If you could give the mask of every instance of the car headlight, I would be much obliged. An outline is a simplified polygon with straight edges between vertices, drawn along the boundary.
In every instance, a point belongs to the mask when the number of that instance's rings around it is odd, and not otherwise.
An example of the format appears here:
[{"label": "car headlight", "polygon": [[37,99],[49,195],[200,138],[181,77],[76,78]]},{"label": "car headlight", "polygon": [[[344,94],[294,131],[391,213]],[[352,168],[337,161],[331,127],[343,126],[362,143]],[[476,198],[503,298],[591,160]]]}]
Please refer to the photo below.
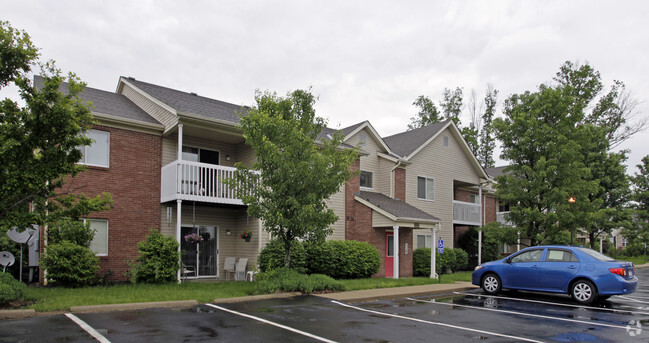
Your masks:
[{"label": "car headlight", "polygon": [[476,271],[482,268],[482,265],[479,265],[475,267],[474,270],[475,271]]}]

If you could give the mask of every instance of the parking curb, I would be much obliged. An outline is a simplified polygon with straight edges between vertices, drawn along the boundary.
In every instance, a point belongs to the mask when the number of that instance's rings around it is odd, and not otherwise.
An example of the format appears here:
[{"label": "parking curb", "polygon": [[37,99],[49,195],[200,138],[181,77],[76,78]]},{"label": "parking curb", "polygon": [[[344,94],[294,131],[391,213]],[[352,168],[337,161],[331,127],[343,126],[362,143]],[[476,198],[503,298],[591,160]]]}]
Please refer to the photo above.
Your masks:
[{"label": "parking curb", "polygon": [[334,293],[320,294],[316,294],[316,296],[329,299],[350,302],[364,302],[377,300],[394,299],[412,296],[426,295],[445,294],[451,293],[457,291],[462,291],[480,288],[468,282],[457,282],[454,284],[431,284],[416,286],[412,286],[389,288],[384,288],[363,290]]},{"label": "parking curb", "polygon": [[225,298],[219,298],[214,300],[213,303],[218,304],[216,303],[222,304],[243,302],[250,301],[263,300],[279,298],[288,298],[303,295],[301,292],[291,292],[289,293],[285,293],[269,294],[246,296],[241,297]]},{"label": "parking curb", "polygon": [[23,319],[30,318],[36,316],[36,311],[33,309],[24,309],[22,310],[0,310],[0,319],[6,319],[10,320],[17,319]]},{"label": "parking curb", "polygon": [[111,304],[100,305],[78,306],[70,307],[70,312],[75,313],[89,313],[96,312],[117,311],[136,310],[154,308],[186,307],[195,306],[199,304],[197,300],[184,300],[180,301],[149,302],[137,303]]}]

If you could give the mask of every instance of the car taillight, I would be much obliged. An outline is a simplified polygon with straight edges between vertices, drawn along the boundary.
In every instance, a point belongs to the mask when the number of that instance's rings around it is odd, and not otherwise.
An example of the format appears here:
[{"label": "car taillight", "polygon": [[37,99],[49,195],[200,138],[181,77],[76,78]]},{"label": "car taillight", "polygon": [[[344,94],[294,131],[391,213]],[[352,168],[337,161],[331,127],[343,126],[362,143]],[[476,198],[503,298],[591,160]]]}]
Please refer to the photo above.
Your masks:
[{"label": "car taillight", "polygon": [[624,268],[610,268],[609,270],[611,273],[619,275],[623,277],[626,277],[627,273],[626,269]]}]

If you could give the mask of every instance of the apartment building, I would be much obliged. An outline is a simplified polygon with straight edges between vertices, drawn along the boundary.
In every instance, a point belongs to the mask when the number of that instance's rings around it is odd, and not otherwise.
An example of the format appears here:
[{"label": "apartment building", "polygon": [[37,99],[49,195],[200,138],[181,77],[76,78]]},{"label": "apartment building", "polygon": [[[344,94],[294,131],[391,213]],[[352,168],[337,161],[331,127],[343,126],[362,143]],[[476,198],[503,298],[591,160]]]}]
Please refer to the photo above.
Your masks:
[{"label": "apartment building", "polygon": [[[137,245],[152,228],[176,238],[184,251],[183,264],[194,267],[190,278],[224,278],[223,264],[225,257],[248,258],[248,266],[256,265],[258,254],[271,239],[260,220],[249,216],[242,201],[236,197],[236,191],[222,182],[233,174],[235,162],[251,163],[256,156],[237,127],[238,115],[245,115],[247,108],[198,95],[148,83],[128,77],[120,77],[115,93],[87,87],[81,97],[92,103],[97,124],[88,134],[96,142],[82,149],[88,170],[71,179],[66,187],[90,196],[105,192],[113,194],[114,205],[112,210],[90,215],[87,219],[98,232],[92,247],[101,260],[101,271],[116,280],[124,280],[130,262],[137,257]],[[347,145],[361,146],[361,155],[353,165],[361,174],[344,184],[327,202],[340,218],[333,225],[334,232],[328,239],[348,239],[371,242],[382,255],[382,266],[376,277],[412,276],[412,251],[418,247],[431,246],[432,230],[451,249],[466,228],[496,220],[497,203],[486,186],[489,178],[472,153],[453,122],[448,121],[381,138],[369,121],[341,129]],[[199,243],[188,242],[184,237],[192,233],[200,235]],[[251,240],[240,239],[243,231],[252,233]],[[324,129],[322,137],[336,130]],[[37,76],[36,84],[43,81]]]}]

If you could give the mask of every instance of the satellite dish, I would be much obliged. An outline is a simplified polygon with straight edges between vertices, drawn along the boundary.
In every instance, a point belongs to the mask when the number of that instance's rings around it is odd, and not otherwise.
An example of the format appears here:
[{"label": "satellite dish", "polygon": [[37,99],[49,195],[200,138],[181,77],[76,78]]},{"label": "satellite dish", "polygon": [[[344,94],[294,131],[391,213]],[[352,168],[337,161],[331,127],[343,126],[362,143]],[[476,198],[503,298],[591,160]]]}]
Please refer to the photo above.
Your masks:
[{"label": "satellite dish", "polygon": [[27,229],[22,232],[18,232],[16,227],[13,228],[7,231],[7,234],[10,239],[17,243],[24,244],[28,241],[31,236],[31,232]]},{"label": "satellite dish", "polygon": [[6,267],[12,266],[15,262],[15,258],[12,253],[11,253],[7,251],[4,251],[0,252],[0,264],[3,268],[3,272],[7,271],[6,270]]}]

